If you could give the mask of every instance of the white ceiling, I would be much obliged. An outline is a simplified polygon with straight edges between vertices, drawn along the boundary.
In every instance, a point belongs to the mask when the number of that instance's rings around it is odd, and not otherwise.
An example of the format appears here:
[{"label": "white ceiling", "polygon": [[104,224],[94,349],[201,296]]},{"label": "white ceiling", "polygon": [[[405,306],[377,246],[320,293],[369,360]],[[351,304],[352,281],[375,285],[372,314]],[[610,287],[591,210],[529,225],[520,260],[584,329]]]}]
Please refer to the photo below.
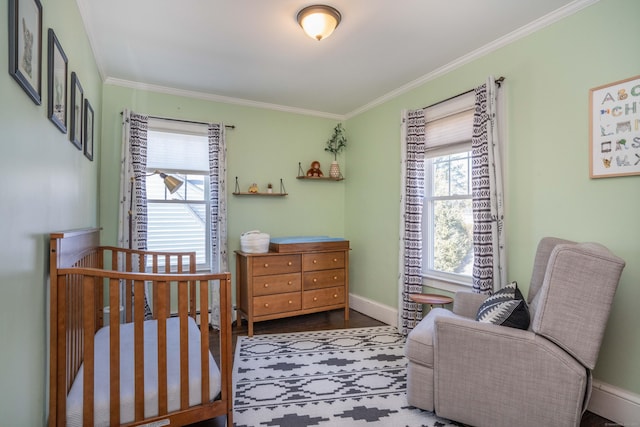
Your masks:
[{"label": "white ceiling", "polygon": [[308,0],[77,0],[102,78],[109,83],[189,94],[223,101],[296,111],[330,117],[347,117],[446,70],[573,13],[597,0],[331,0],[324,3],[338,8],[342,15],[342,22],[330,38],[318,42],[306,36],[295,20],[297,11],[316,2]]}]

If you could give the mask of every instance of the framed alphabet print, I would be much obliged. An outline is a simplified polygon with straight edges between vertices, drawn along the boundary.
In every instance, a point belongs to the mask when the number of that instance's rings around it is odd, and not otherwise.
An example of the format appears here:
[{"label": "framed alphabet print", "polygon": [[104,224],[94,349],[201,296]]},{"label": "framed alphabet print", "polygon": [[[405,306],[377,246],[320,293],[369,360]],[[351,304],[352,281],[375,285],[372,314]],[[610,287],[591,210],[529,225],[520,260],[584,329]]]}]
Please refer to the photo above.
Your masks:
[{"label": "framed alphabet print", "polygon": [[93,161],[94,139],[94,111],[89,101],[85,97],[84,104],[84,154],[89,160]]},{"label": "framed alphabet print", "polygon": [[640,75],[626,79],[590,89],[590,178],[614,177],[633,175],[640,175]]},{"label": "framed alphabet print", "polygon": [[37,105],[41,105],[41,82],[42,32],[42,6],[39,0],[9,0],[8,28],[9,32],[9,72],[29,96]]},{"label": "framed alphabet print", "polygon": [[83,90],[76,73],[72,71],[71,78],[71,90],[70,113],[70,141],[80,150],[82,150],[83,106]]},{"label": "framed alphabet print", "polygon": [[63,133],[67,133],[67,92],[68,60],[53,30],[49,28],[48,33],[48,115],[50,119]]}]

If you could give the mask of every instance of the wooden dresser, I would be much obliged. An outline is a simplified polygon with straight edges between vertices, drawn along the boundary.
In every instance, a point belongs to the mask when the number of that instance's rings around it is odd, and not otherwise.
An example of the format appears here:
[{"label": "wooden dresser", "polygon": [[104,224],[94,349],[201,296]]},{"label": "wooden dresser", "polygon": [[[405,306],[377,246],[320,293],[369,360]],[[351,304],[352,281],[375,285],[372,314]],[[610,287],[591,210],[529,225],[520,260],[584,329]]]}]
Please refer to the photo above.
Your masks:
[{"label": "wooden dresser", "polygon": [[243,316],[248,322],[248,335],[253,337],[253,323],[262,321],[336,309],[344,309],[345,321],[349,318],[348,288],[349,242],[345,240],[338,241],[288,244],[271,244],[269,253],[253,254],[236,251],[236,301],[239,318],[239,322]]}]

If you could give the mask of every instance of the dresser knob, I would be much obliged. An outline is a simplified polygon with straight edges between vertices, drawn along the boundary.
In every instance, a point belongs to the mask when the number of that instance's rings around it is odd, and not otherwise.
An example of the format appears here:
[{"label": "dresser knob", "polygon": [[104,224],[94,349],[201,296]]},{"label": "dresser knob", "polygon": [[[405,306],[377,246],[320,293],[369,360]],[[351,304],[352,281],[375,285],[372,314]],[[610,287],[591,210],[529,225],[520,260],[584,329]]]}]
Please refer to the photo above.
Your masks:
[{"label": "dresser knob", "polygon": [[334,280],[338,280],[338,277],[336,276],[333,277]]},{"label": "dresser knob", "polygon": [[290,304],[292,304],[292,301],[290,300],[287,302]]},{"label": "dresser knob", "polygon": [[288,285],[292,285],[294,283],[292,281],[288,281]]},{"label": "dresser knob", "polygon": [[269,286],[268,282],[267,284],[266,282],[264,285],[264,288],[268,288]]},{"label": "dresser knob", "polygon": [[269,266],[268,262],[267,264],[266,262],[264,265],[265,268],[268,268]]},{"label": "dresser knob", "polygon": [[338,260],[339,259],[335,258],[334,257],[333,262],[337,262]]},{"label": "dresser knob", "polygon": [[288,266],[292,266],[292,262],[290,260],[288,263]]},{"label": "dresser knob", "polygon": [[317,260],[315,258],[313,261],[314,264],[317,264]]},{"label": "dresser knob", "polygon": [[317,297],[314,297],[313,300],[314,302],[317,301]]},{"label": "dresser knob", "polygon": [[317,282],[317,278],[313,278],[313,282],[316,283]]},{"label": "dresser knob", "polygon": [[269,306],[268,302],[267,304],[266,302],[264,305],[265,308],[268,308]]},{"label": "dresser knob", "polygon": [[336,294],[334,294],[333,297],[336,298],[339,296]]}]

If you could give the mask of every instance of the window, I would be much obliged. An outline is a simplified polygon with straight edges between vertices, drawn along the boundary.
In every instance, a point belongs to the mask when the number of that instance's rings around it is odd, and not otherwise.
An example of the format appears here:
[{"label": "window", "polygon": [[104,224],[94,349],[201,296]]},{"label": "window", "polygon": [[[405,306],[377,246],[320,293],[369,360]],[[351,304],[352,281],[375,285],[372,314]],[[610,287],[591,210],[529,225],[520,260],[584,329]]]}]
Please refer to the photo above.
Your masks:
[{"label": "window", "polygon": [[[146,178],[147,192],[147,246],[149,250],[160,251],[196,251],[197,270],[209,270],[211,262],[209,225],[211,209],[209,195],[209,165],[207,126],[178,122],[171,122],[150,118],[147,136],[147,171],[150,175]],[[159,175],[151,173],[158,170],[182,179],[184,183],[175,193],[170,194]]]},{"label": "window", "polygon": [[444,282],[471,285],[473,261],[473,225],[471,172],[472,164],[471,141],[473,122],[474,94],[469,93],[429,108],[425,112],[426,125],[425,132],[426,145],[425,162],[425,191],[423,217],[423,275],[439,282]]}]

